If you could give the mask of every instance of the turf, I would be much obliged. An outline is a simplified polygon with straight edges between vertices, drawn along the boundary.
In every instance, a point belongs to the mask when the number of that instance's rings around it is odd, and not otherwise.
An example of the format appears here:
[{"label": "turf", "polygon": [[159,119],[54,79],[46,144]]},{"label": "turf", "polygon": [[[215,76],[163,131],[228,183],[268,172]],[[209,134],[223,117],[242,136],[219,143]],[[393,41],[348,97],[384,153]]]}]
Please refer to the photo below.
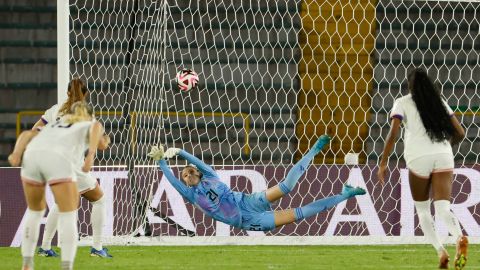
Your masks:
[{"label": "turf", "polygon": [[[437,259],[432,247],[425,245],[401,245],[399,246],[172,246],[114,246],[110,248],[113,259],[105,259],[90,257],[88,248],[82,247],[78,250],[74,269],[80,270],[121,269],[259,269],[437,269]],[[0,248],[1,269],[21,269],[21,264],[20,248]],[[60,269],[60,258],[46,258],[35,256],[35,269]],[[480,245],[470,245],[467,269],[480,269]],[[448,251],[454,256],[454,247],[449,247]]]}]

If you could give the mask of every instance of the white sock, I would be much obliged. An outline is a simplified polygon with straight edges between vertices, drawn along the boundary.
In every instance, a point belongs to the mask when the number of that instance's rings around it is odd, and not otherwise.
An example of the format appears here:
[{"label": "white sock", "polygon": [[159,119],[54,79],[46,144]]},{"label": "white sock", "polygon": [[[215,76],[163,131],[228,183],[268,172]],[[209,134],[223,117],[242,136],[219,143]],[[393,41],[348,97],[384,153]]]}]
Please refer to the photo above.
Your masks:
[{"label": "white sock", "polygon": [[450,234],[454,236],[457,239],[463,236],[461,228],[457,218],[455,216],[451,211],[450,204],[451,203],[447,200],[436,200],[438,201],[434,201],[435,215],[443,221],[446,225]]},{"label": "white sock", "polygon": [[439,255],[444,249],[444,248],[437,234],[435,229],[435,225],[430,209],[430,200],[425,201],[414,201],[414,202],[419,220],[420,225],[425,236],[428,241],[433,245]]},{"label": "white sock", "polygon": [[105,222],[106,216],[106,205],[105,200],[103,195],[100,199],[92,203],[91,221],[93,234],[93,243],[92,247],[96,249],[97,250],[102,250],[103,246],[102,245],[102,240],[103,230]]},{"label": "white sock", "polygon": [[58,207],[55,203],[49,210],[49,212],[47,216],[47,220],[45,224],[44,232],[42,242],[42,249],[47,250],[51,249],[51,243],[57,229],[58,217],[59,216]]},{"label": "white sock", "polygon": [[77,214],[77,210],[69,212],[60,212],[58,222],[58,232],[61,243],[60,242],[61,249],[61,253],[62,269],[73,269],[73,264],[76,253],[78,242]]},{"label": "white sock", "polygon": [[35,211],[28,209],[27,210],[23,230],[22,235],[22,239],[21,250],[23,258],[23,266],[33,269],[33,260],[35,249],[38,239],[40,228],[40,224],[45,212],[44,210],[39,211]]}]

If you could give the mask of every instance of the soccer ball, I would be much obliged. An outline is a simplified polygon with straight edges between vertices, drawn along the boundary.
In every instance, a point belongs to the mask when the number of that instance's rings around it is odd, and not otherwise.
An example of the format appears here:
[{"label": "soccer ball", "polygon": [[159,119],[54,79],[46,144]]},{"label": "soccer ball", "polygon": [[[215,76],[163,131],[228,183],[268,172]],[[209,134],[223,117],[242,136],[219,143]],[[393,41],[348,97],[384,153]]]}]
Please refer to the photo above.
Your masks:
[{"label": "soccer ball", "polygon": [[176,81],[178,86],[180,90],[185,92],[189,91],[197,86],[199,79],[199,78],[196,72],[190,69],[183,69],[176,74]]}]

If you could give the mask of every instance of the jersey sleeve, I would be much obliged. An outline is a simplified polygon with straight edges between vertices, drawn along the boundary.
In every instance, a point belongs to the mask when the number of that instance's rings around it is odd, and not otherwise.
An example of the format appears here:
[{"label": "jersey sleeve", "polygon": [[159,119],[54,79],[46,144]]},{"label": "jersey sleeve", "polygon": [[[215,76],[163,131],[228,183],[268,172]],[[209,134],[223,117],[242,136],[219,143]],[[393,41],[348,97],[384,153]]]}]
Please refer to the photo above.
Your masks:
[{"label": "jersey sleeve", "polygon": [[449,116],[453,116],[454,114],[454,112],[445,100],[442,99],[442,101],[446,109]]},{"label": "jersey sleeve", "polygon": [[189,153],[183,150],[179,151],[179,155],[190,163],[196,166],[201,173],[205,176],[203,177],[212,178],[219,178],[217,174],[211,167],[207,165],[202,161]]},{"label": "jersey sleeve", "polygon": [[396,118],[402,121],[404,119],[405,115],[401,100],[400,99],[396,99],[394,103],[390,114],[390,118]]},{"label": "jersey sleeve", "polygon": [[48,109],[47,109],[41,117],[41,119],[44,124],[51,123],[55,122],[57,117],[58,107],[58,105],[55,105]]},{"label": "jersey sleeve", "polygon": [[162,171],[164,175],[171,184],[182,196],[186,198],[189,202],[194,203],[194,198],[192,189],[187,186],[182,182],[174,176],[174,175],[168,166],[165,160],[163,159],[162,159],[158,161],[159,166]]}]

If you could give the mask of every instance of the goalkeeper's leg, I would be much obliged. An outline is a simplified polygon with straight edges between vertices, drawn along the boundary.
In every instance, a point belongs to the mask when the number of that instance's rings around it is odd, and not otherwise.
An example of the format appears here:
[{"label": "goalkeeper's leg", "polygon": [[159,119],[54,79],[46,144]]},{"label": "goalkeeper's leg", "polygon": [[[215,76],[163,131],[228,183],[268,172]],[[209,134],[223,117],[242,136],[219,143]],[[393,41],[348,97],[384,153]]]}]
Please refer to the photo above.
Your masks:
[{"label": "goalkeeper's leg", "polygon": [[339,203],[353,197],[366,194],[366,192],[363,188],[357,187],[355,188],[349,185],[345,185],[342,190],[341,194],[336,195],[318,200],[299,208],[289,209],[282,211],[274,211],[275,226],[279,226],[287,224],[307,218],[315,215],[321,212],[329,209],[335,206]]},{"label": "goalkeeper's leg", "polygon": [[295,186],[300,178],[305,172],[308,168],[311,162],[318,153],[322,150],[325,145],[329,143],[330,139],[329,135],[321,135],[317,141],[305,156],[298,162],[294,165],[287,175],[284,181],[281,182],[277,185],[271,188],[266,191],[266,197],[269,202],[273,202],[279,199],[284,195],[292,191]]}]

